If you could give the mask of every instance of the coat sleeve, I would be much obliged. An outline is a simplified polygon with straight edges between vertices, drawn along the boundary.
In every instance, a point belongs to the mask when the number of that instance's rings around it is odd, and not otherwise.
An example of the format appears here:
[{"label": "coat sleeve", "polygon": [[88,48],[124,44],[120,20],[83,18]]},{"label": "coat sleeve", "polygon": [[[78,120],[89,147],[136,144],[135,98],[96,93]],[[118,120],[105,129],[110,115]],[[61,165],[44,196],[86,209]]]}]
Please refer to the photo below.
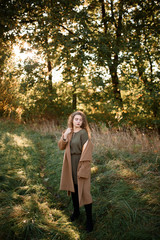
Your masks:
[{"label": "coat sleeve", "polygon": [[58,146],[60,150],[64,150],[65,149],[68,142],[67,138],[64,142],[63,133],[59,141],[58,142]]}]

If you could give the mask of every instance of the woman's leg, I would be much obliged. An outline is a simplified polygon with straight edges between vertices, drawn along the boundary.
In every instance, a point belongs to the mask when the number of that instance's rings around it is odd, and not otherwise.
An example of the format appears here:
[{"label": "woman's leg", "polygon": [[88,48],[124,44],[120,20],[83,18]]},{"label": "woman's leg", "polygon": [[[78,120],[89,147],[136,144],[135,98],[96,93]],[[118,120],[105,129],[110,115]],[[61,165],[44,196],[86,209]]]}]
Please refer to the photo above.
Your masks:
[{"label": "woman's leg", "polygon": [[92,203],[90,204],[85,205],[86,216],[87,220],[86,228],[87,232],[91,232],[93,229],[92,213]]},{"label": "woman's leg", "polygon": [[80,214],[79,207],[78,191],[78,185],[75,184],[74,186],[75,188],[75,192],[70,195],[72,195],[72,199],[74,211],[72,215],[70,217],[71,221],[73,221],[78,218]]}]

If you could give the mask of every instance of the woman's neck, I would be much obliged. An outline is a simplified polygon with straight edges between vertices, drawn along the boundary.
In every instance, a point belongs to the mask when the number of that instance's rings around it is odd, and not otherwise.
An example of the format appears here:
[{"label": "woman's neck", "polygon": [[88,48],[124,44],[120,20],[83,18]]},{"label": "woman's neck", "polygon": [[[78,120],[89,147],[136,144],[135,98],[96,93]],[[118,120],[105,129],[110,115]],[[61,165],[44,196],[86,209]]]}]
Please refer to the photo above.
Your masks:
[{"label": "woman's neck", "polygon": [[78,128],[74,127],[73,132],[78,132],[83,128]]}]

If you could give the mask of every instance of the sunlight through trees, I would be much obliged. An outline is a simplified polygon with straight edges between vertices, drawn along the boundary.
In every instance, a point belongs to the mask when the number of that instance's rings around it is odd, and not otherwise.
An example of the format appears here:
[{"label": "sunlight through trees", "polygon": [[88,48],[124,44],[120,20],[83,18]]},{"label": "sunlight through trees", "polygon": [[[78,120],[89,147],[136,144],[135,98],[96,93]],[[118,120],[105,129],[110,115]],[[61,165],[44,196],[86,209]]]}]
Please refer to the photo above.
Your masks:
[{"label": "sunlight through trees", "polygon": [[90,120],[103,121],[107,125],[135,125],[140,127],[155,128],[160,129],[160,107],[159,62],[159,53],[158,49],[159,41],[158,23],[159,17],[157,0],[150,1],[146,0],[129,1],[115,0],[106,1],[102,0],[50,1],[27,0],[27,2],[19,0],[18,1],[2,0],[0,4],[1,8],[0,13],[0,115],[25,121],[41,118],[60,119],[74,110],[80,108],[90,115]]}]

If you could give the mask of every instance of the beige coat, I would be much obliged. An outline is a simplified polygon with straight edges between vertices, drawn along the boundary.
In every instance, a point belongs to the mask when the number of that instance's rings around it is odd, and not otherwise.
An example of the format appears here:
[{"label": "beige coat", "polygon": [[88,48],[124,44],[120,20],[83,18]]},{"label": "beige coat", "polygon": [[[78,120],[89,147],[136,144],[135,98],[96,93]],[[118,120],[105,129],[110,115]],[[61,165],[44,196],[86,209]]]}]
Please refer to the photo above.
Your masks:
[{"label": "beige coat", "polygon": [[[80,207],[84,205],[92,203],[92,197],[90,193],[91,173],[92,150],[93,147],[90,139],[84,145],[83,149],[78,166],[77,172],[78,182],[78,189],[79,203]],[[63,140],[63,133],[61,138],[58,143],[60,150],[64,150],[65,148],[63,163],[62,169],[60,186],[60,190],[66,190],[69,196],[71,192],[74,192],[74,186],[72,176],[71,156],[70,151],[70,143],[72,135],[72,133],[71,132],[68,136],[66,141]]]}]

